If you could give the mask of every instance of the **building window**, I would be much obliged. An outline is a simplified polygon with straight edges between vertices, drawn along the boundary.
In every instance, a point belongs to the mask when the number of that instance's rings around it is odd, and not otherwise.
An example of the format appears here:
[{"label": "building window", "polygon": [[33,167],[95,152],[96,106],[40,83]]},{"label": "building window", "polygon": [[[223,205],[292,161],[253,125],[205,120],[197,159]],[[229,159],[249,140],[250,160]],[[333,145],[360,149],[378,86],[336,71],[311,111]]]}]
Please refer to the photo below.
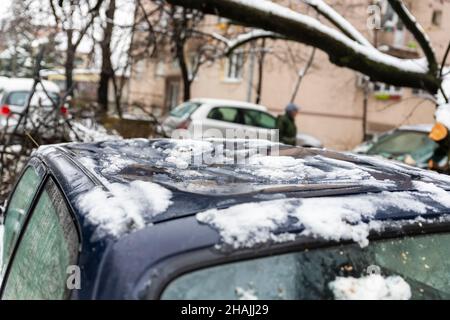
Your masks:
[{"label": "building window", "polygon": [[160,77],[164,77],[166,74],[166,64],[164,60],[160,60],[156,63],[156,67],[155,72],[156,76]]},{"label": "building window", "polygon": [[379,100],[400,100],[403,94],[403,91],[401,87],[398,87],[387,84],[381,83],[375,83],[373,86],[374,96]]},{"label": "building window", "polygon": [[244,53],[241,51],[235,51],[237,52],[232,53],[228,59],[227,72],[227,79],[230,80],[240,80],[242,79],[244,63]]},{"label": "building window", "polygon": [[172,78],[174,79],[167,79],[166,84],[166,107],[168,110],[172,110],[174,108],[179,104],[180,98],[181,87],[180,80],[176,78]]},{"label": "building window", "polygon": [[442,11],[440,10],[435,10],[433,11],[432,20],[432,24],[436,26],[441,26],[442,20]]},{"label": "building window", "polygon": [[426,91],[421,89],[413,88],[412,90],[412,94],[417,97],[422,98],[426,98],[430,97],[430,94]]},{"label": "building window", "polygon": [[135,76],[138,79],[142,79],[143,76],[146,68],[146,61],[142,59],[143,60],[140,60],[136,63],[134,68]]}]

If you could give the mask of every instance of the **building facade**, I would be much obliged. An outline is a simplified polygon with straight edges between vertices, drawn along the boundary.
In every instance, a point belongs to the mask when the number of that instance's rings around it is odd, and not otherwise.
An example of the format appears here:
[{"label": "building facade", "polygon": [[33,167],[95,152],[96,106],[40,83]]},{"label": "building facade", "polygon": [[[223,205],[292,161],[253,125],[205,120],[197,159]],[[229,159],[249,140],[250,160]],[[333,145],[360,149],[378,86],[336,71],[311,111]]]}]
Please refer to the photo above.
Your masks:
[{"label": "building facade", "polygon": [[[406,88],[398,88],[379,83],[366,84],[365,77],[353,71],[333,65],[323,52],[317,51],[308,71],[302,80],[294,102],[302,108],[296,122],[300,131],[321,139],[326,147],[341,150],[351,149],[364,140],[364,135],[376,133],[407,124],[433,123],[435,105],[423,91]],[[299,78],[299,74],[305,67],[312,53],[312,48],[300,44],[277,40],[267,40],[262,48],[261,42],[252,47],[248,45],[230,56],[202,66],[192,85],[192,97],[221,98],[254,102],[258,100],[274,114],[282,113],[285,106],[291,99]],[[375,45],[390,54],[403,58],[414,58],[422,56],[417,43],[404,27],[390,7],[381,1],[379,17],[370,0],[335,0],[327,2],[345,17]],[[182,82],[178,65],[169,59],[146,59],[138,62],[131,72],[128,101],[128,105],[139,104],[161,116],[182,101]],[[407,0],[407,5],[430,37],[440,62],[450,39],[450,0]],[[228,22],[216,17],[208,17],[206,27],[217,33],[229,28],[236,28]],[[309,8],[294,1],[297,10],[308,13]]]}]

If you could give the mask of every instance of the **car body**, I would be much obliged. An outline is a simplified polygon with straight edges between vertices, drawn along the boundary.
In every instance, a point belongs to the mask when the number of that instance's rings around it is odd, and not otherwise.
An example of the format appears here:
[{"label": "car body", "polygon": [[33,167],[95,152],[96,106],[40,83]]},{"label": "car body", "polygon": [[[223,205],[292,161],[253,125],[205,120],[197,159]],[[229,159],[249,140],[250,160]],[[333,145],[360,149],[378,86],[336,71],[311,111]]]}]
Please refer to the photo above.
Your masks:
[{"label": "car body", "polygon": [[421,124],[419,125],[409,125],[403,126],[374,137],[373,139],[365,142],[354,149],[353,151],[357,153],[371,155],[378,155],[386,158],[404,162],[413,162],[407,164],[413,164],[421,168],[428,168],[428,163],[434,152],[438,147],[438,144],[429,138],[428,136],[433,126],[432,124]]},{"label": "car body", "polygon": [[[276,129],[276,117],[269,113],[265,106],[239,101],[215,99],[194,99],[184,103],[173,109],[169,115],[162,124],[162,132],[167,137],[171,137],[175,129],[188,129],[192,134],[207,138],[217,137],[226,138],[236,138],[234,137],[227,137],[227,131],[242,132],[253,134],[257,137],[265,136],[270,140],[275,140],[273,129]],[[300,132],[297,136],[297,146],[322,148],[322,144],[317,138]]]},{"label": "car body", "polygon": [[[1,297],[5,299],[243,299],[329,299],[337,296],[329,285],[342,280],[362,277],[376,268],[390,281],[400,276],[404,278],[401,298],[448,298],[450,292],[448,280],[448,246],[450,203],[449,199],[450,177],[385,160],[317,149],[285,146],[262,141],[232,141],[236,148],[225,150],[227,160],[246,153],[241,162],[231,163],[216,154],[213,160],[206,155],[230,145],[228,141],[158,140],[135,139],[81,144],[75,143],[41,147],[31,158],[9,199],[4,219],[3,256],[1,275]],[[268,146],[267,152],[253,153]]]}]

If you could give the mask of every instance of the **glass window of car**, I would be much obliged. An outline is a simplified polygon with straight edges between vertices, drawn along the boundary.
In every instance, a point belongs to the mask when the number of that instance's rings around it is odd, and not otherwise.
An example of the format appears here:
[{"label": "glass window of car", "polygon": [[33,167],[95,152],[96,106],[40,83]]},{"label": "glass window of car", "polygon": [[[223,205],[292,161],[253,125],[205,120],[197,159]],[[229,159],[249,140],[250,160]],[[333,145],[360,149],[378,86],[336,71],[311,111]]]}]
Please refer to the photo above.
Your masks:
[{"label": "glass window of car", "polygon": [[450,246],[447,245],[450,240],[450,234],[431,234],[433,235],[407,237],[400,239],[372,242],[368,247],[362,248],[355,244],[271,256],[206,268],[183,275],[169,284],[162,294],[161,299],[236,299],[247,298],[270,299],[334,299],[335,295],[330,284],[337,279],[343,277],[361,278],[378,270],[383,277],[400,276],[408,285],[412,294],[412,299],[450,299]]},{"label": "glass window of car", "polygon": [[176,107],[170,112],[170,116],[171,116],[179,118],[184,118],[189,116],[194,112],[198,109],[197,108],[201,105],[200,103],[186,102]]},{"label": "glass window of car", "polygon": [[7,264],[14,248],[18,237],[21,231],[33,199],[42,180],[34,167],[28,167],[25,171],[15,189],[11,197],[6,213],[4,225],[3,250],[3,256],[2,263],[4,267]]},{"label": "glass window of car", "polygon": [[10,92],[7,97],[5,103],[5,104],[9,105],[18,106],[24,106],[26,105],[29,94],[29,92],[27,91],[17,91],[13,92]]},{"label": "glass window of car", "polygon": [[77,263],[79,241],[75,226],[62,195],[53,181],[49,179],[47,183],[31,216],[13,259],[3,292],[3,299],[66,299],[71,294],[67,287],[68,267]]},{"label": "glass window of car", "polygon": [[429,138],[426,133],[410,131],[398,131],[380,138],[368,151],[369,154],[377,154],[398,155],[409,154],[414,157],[414,155],[420,156],[425,153],[432,153],[435,148],[437,148],[437,144]]},{"label": "glass window of car", "polygon": [[243,110],[244,114],[244,120],[246,125],[264,128],[271,129],[275,129],[276,127],[276,118],[267,113],[255,110]]},{"label": "glass window of car", "polygon": [[243,123],[242,119],[240,119],[241,117],[241,113],[240,115],[239,109],[231,107],[220,107],[216,108],[213,108],[209,113],[207,117],[209,119],[235,123]]}]

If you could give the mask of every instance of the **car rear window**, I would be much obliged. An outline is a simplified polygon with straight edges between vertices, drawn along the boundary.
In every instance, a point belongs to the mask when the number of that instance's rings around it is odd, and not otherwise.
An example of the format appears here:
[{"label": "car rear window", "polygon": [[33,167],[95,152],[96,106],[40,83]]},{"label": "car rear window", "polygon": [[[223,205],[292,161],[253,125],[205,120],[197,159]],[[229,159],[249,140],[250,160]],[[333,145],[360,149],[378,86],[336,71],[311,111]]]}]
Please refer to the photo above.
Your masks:
[{"label": "car rear window", "polygon": [[[31,100],[31,105],[53,106],[53,102],[58,105],[60,101],[59,94],[54,92],[48,92],[48,96],[44,91],[36,91]],[[15,106],[19,106],[23,107],[27,104],[30,92],[28,91],[13,91],[8,94],[6,98],[5,104]],[[51,100],[47,97],[50,96]]]},{"label": "car rear window", "polygon": [[355,244],[278,255],[231,263],[207,268],[183,275],[168,285],[162,295],[162,299],[315,299],[365,299],[358,294],[367,294],[367,290],[357,290],[368,285],[375,286],[370,294],[378,295],[367,297],[374,299],[386,298],[401,299],[405,298],[420,299],[450,299],[450,248],[447,244],[450,240],[450,234],[433,234],[424,236],[415,236],[392,240],[374,241],[367,247],[362,248]]},{"label": "car rear window", "polygon": [[170,112],[170,116],[176,117],[179,118],[184,118],[190,116],[193,112],[197,110],[197,109],[200,105],[200,103],[188,102],[186,102],[176,107]]},{"label": "car rear window", "polygon": [[17,91],[13,92],[10,92],[7,97],[5,103],[9,105],[18,106],[24,106],[26,105],[29,93],[28,91]]}]

